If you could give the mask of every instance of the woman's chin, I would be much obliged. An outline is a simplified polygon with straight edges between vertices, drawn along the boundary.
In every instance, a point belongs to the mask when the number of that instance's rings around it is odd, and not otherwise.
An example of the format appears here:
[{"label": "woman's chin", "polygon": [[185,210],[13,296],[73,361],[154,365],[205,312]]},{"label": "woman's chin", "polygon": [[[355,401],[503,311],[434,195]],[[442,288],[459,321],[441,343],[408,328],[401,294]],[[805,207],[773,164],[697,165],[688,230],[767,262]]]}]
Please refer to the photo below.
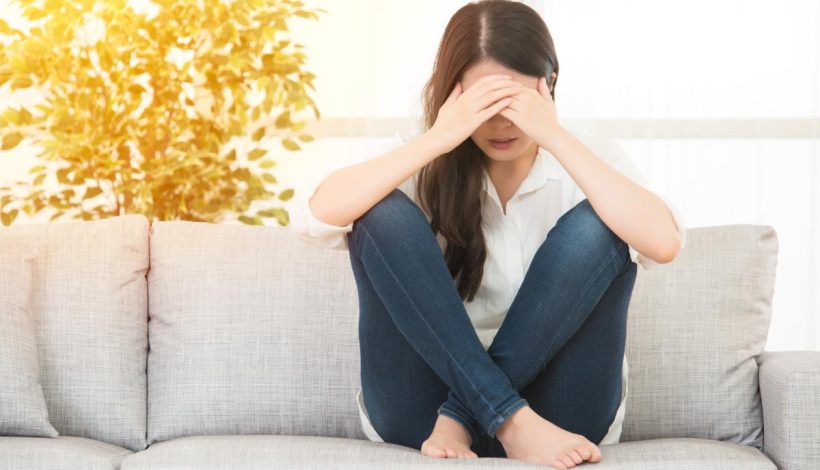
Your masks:
[{"label": "woman's chin", "polygon": [[508,149],[500,150],[501,149],[496,149],[491,146],[485,150],[486,155],[493,160],[501,162],[504,161],[510,161],[516,159],[521,153],[517,146],[514,146]]}]

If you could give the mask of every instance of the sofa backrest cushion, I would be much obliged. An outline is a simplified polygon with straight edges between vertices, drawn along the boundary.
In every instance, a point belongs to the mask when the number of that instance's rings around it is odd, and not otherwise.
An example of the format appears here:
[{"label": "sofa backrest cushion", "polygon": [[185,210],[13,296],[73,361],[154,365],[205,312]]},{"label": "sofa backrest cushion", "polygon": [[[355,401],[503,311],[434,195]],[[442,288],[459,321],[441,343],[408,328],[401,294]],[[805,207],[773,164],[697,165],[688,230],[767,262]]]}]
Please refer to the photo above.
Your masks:
[{"label": "sofa backrest cushion", "polygon": [[0,436],[57,437],[58,433],[50,423],[48,417],[48,410],[39,380],[39,367],[37,355],[37,344],[31,311],[32,266],[40,247],[37,241],[0,226],[0,381]]},{"label": "sofa backrest cushion", "polygon": [[687,243],[673,263],[648,271],[639,271],[629,310],[626,352],[629,363],[629,381],[626,411],[621,442],[671,437],[690,437],[712,439],[762,448],[763,420],[758,384],[758,369],[756,358],[764,349],[769,329],[779,242],[775,230],[771,226],[740,224],[687,229]]},{"label": "sofa backrest cushion", "polygon": [[184,436],[211,434],[281,434],[365,438],[360,426],[355,398],[360,381],[357,330],[357,295],[347,253],[320,249],[291,235],[287,228],[183,221],[162,221],[151,224],[151,268],[149,272],[148,444]]},{"label": "sofa backrest cushion", "polygon": [[[148,444],[184,436],[208,434],[302,434],[365,439],[354,397],[359,388],[358,303],[348,252],[323,249],[293,236],[286,228],[177,221],[155,222],[151,229],[151,268],[149,272]],[[687,244],[673,263],[639,273],[630,306],[626,353],[630,364],[626,414],[621,441],[669,437],[701,437],[757,446],[762,443],[762,421],[755,357],[764,348],[770,319],[777,248],[776,232],[769,226],[739,225],[688,229]]]},{"label": "sofa backrest cushion", "polygon": [[33,265],[32,291],[32,311],[37,338],[40,380],[48,407],[50,422],[61,435],[84,437],[106,442],[136,451],[145,448],[146,416],[147,294],[146,273],[148,269],[148,219],[142,215],[132,214],[98,220],[24,224],[7,228],[38,241],[42,248]]}]

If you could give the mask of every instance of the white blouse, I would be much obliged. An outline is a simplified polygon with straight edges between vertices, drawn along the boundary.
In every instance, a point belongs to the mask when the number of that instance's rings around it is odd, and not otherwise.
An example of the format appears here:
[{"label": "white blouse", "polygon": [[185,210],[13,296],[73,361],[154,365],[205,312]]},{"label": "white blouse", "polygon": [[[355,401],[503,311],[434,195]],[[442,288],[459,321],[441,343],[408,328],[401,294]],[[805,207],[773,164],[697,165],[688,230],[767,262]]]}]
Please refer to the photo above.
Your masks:
[{"label": "white blouse", "polygon": [[[560,216],[587,197],[556,158],[544,148],[539,148],[538,154],[527,176],[507,203],[505,214],[502,210],[498,195],[488,173],[484,170],[484,189],[492,202],[482,207],[487,252],[482,281],[472,302],[463,302],[469,318],[485,350],[489,348],[514,298],[535,253]],[[313,215],[308,203],[318,186],[336,168],[326,168],[305,191],[297,191],[290,206],[290,229],[304,240],[322,247],[340,250],[348,250],[346,233],[352,230],[352,223],[342,227],[324,223]],[[614,142],[608,139],[574,134],[589,148],[612,167],[642,186],[647,187],[645,179],[627,154]],[[620,439],[627,395],[628,362],[624,356],[622,375],[623,384],[620,405],[606,435],[599,445],[617,443]],[[366,412],[360,390],[356,397],[363,429],[370,441],[384,442],[374,429]],[[416,137],[418,133],[408,138],[396,134],[388,144],[370,154],[356,159],[352,164],[378,157]],[[644,269],[650,269],[659,264],[629,245],[630,258]],[[660,195],[672,214],[684,244],[686,231],[683,218],[678,208]],[[418,171],[398,186],[418,205],[415,189]],[[437,238],[441,247],[445,246],[443,237],[439,234]]]}]

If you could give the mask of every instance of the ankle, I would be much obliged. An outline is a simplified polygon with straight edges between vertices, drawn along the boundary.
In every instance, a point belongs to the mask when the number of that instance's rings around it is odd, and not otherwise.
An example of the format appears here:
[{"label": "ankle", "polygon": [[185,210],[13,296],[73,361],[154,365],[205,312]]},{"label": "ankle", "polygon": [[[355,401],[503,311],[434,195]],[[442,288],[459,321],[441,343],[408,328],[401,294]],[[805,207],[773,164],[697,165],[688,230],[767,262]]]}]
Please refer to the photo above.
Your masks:
[{"label": "ankle", "polygon": [[440,414],[434,426],[434,431],[440,431],[450,435],[456,434],[471,445],[472,445],[472,436],[464,425],[459,421],[446,415]]},{"label": "ankle", "polygon": [[524,422],[530,413],[533,413],[532,409],[527,405],[517,410],[504,421],[496,430],[495,437],[502,442],[510,438],[512,434],[514,434],[516,430],[521,428]]}]

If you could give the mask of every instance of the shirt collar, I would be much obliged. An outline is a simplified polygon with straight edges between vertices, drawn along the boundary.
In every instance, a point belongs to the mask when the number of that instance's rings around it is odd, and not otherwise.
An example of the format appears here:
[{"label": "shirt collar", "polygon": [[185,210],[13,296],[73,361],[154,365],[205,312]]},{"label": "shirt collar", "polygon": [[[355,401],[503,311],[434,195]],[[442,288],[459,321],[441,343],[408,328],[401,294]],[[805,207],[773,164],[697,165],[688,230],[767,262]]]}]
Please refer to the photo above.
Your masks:
[{"label": "shirt collar", "polygon": [[[516,198],[522,195],[539,189],[545,186],[549,180],[559,180],[563,179],[563,168],[554,156],[544,148],[540,147],[529,173],[521,183],[515,194],[511,198]],[[484,182],[484,190],[487,194],[495,203],[500,213],[501,210],[501,203],[494,185],[487,170],[483,168]]]}]

